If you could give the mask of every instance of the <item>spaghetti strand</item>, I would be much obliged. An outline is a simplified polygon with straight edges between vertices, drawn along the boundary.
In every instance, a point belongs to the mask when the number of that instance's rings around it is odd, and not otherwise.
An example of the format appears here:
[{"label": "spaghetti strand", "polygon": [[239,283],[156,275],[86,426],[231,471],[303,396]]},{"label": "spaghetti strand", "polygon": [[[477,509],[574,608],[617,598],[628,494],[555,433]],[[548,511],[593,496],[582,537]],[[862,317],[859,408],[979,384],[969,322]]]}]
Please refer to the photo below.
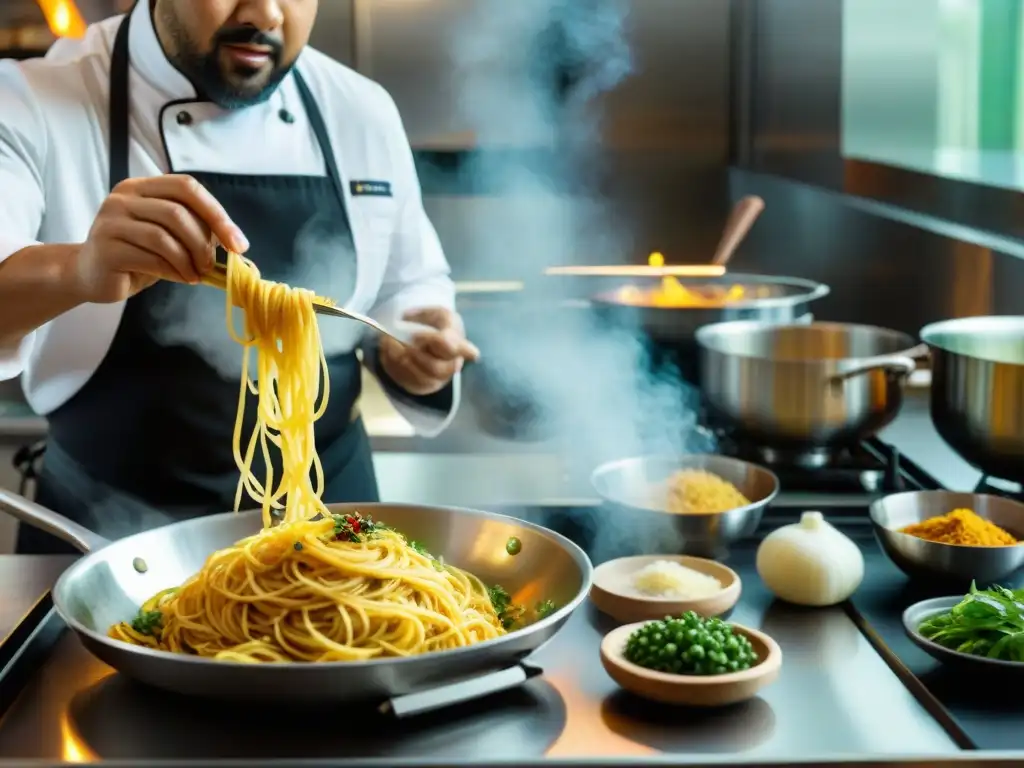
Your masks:
[{"label": "spaghetti strand", "polygon": [[[321,499],[325,475],[316,449],[314,424],[326,411],[330,393],[328,369],[314,310],[314,293],[262,279],[254,263],[233,252],[227,259],[227,326],[231,337],[245,349],[232,448],[240,474],[235,499],[236,513],[247,494],[262,508],[262,531],[208,557],[201,570],[180,587],[162,591],[145,603],[135,620],[111,626],[109,636],[135,645],[241,663],[357,661],[384,656],[405,656],[468,645],[500,636],[506,631],[486,589],[475,576],[430,557],[393,530],[362,516],[332,516]],[[248,397],[256,397],[256,422],[250,434],[245,434],[244,416]],[[233,322],[233,307],[242,309],[246,321],[240,330]],[[258,454],[266,463],[262,478],[257,476],[252,464]],[[274,477],[274,454],[280,457],[280,477]],[[255,360],[256,377],[249,375]]]}]

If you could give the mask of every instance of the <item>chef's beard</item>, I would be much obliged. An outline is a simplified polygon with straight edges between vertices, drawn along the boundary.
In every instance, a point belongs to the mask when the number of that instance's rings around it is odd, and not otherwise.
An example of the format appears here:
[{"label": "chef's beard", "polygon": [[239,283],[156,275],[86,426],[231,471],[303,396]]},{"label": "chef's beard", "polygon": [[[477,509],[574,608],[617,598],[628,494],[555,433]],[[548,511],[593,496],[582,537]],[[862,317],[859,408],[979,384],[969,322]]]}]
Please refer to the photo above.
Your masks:
[{"label": "chef's beard", "polygon": [[[294,66],[294,61],[282,62],[283,48],[280,41],[252,27],[239,27],[223,28],[215,34],[209,52],[203,52],[170,11],[162,20],[173,41],[175,51],[167,54],[171,63],[190,80],[200,96],[226,109],[244,108],[267,101]],[[248,71],[236,66],[232,72],[226,72],[220,56],[224,44],[251,44],[270,47],[270,71],[266,74],[260,70]]]}]

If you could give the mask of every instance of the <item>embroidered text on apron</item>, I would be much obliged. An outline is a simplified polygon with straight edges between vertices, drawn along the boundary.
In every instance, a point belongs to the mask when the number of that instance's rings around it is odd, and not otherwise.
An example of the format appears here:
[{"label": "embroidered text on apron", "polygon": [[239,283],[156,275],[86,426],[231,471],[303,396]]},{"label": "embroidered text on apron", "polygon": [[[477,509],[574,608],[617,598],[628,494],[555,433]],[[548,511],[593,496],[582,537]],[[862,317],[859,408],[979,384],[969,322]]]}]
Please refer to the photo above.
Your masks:
[{"label": "embroidered text on apron", "polygon": [[[197,323],[193,315],[167,316],[167,307],[188,306],[197,291],[213,292],[209,299],[224,305],[223,293],[210,288],[161,282],[129,300],[109,352],[83,389],[49,416],[49,443],[37,486],[36,500],[111,539],[183,518],[231,510],[238,476],[231,449],[239,382],[214,369],[195,344],[168,345],[155,323]],[[254,176],[174,169],[195,177],[215,196],[254,245],[250,256],[266,278],[292,283],[297,262],[309,263],[309,247],[317,247],[330,258],[351,260],[352,286],[313,286],[340,298],[351,294],[355,277],[355,251],[335,156],[320,111],[297,68],[292,72],[326,164],[326,176]],[[353,351],[328,358],[331,385],[329,407],[317,425],[316,439],[325,474],[325,502],[376,502],[378,495],[368,438],[354,408],[361,391],[360,363]],[[110,188],[128,177],[129,105],[128,15],[120,26],[112,55],[110,110]],[[54,537],[20,525],[17,550],[24,554],[74,551]],[[187,101],[166,106],[179,110],[179,124],[189,125]],[[249,397],[245,435],[254,423],[255,399]],[[196,333],[228,335],[223,321]],[[293,125],[295,117],[281,109],[279,118]]]}]

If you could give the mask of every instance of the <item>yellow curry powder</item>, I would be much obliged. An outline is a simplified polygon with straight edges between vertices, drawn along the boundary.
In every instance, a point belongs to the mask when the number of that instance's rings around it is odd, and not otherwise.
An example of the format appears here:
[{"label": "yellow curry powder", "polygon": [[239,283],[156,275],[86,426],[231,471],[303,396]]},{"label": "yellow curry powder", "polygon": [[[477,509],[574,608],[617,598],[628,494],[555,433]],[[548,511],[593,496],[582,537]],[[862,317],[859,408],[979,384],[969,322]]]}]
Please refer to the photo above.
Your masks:
[{"label": "yellow curry powder", "polygon": [[1018,544],[1018,539],[989,521],[979,516],[969,508],[956,509],[945,515],[939,516],[901,528],[900,532],[933,542],[958,545],[979,546],[1004,546]]}]

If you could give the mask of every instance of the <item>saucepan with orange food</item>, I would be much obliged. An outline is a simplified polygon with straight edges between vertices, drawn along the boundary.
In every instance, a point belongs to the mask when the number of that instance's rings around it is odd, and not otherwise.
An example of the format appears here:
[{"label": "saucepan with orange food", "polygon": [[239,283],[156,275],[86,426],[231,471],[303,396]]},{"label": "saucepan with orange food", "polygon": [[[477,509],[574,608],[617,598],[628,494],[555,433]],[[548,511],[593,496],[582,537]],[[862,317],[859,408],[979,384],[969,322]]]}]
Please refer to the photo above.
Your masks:
[{"label": "saucepan with orange food", "polygon": [[829,294],[828,286],[806,279],[768,275],[734,273],[728,270],[728,263],[764,208],[764,201],[753,195],[738,200],[730,215],[718,246],[706,263],[668,265],[663,253],[650,254],[647,266],[561,267],[547,270],[547,274],[591,279],[590,306],[612,326],[638,332],[663,350],[672,352],[685,379],[697,384],[699,356],[695,340],[696,331],[705,325],[732,320],[752,320],[777,323],[812,321],[811,303]]},{"label": "saucepan with orange food", "polygon": [[657,271],[664,268],[663,257],[655,253],[650,260],[655,274],[650,277],[634,277],[616,288],[599,293],[590,300],[605,316],[640,329],[654,342],[671,346],[692,345],[697,330],[702,326],[723,321],[744,319],[771,322],[789,322],[811,319],[811,302],[828,295],[830,289],[824,284],[799,278],[764,275],[704,272],[702,268],[680,269],[680,275],[669,274],[657,275]]}]

